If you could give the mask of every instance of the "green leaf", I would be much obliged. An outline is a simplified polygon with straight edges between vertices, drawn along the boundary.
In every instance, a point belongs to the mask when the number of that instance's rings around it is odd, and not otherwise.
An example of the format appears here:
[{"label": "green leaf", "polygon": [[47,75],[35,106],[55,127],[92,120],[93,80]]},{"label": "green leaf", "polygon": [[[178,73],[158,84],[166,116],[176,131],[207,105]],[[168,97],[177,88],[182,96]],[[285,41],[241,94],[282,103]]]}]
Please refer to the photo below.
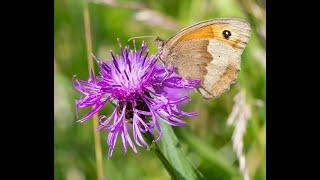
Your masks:
[{"label": "green leaf", "polygon": [[203,178],[202,174],[198,171],[194,165],[188,158],[182,148],[171,126],[168,125],[162,122],[160,123],[163,131],[163,136],[159,143],[157,143],[156,152],[159,158],[166,168],[170,175],[171,175],[172,179],[183,179],[188,180],[199,179],[203,179]]}]

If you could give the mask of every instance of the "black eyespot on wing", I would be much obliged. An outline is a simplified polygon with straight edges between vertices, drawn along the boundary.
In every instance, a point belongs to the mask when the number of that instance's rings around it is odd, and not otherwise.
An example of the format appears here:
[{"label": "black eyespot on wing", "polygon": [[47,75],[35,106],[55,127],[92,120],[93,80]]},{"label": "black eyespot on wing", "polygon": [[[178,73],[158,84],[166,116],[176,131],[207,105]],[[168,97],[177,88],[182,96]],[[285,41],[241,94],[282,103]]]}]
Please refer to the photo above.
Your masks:
[{"label": "black eyespot on wing", "polygon": [[231,32],[228,30],[224,30],[222,33],[224,38],[227,39],[229,39],[230,35],[231,37]]}]

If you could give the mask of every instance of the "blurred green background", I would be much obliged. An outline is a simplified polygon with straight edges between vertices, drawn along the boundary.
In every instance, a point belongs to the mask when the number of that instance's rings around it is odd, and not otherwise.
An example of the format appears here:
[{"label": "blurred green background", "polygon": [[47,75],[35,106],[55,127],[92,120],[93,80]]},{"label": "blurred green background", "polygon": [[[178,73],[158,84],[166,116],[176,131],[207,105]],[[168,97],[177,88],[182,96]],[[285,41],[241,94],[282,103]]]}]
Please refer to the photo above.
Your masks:
[{"label": "blurred green background", "polygon": [[[254,29],[249,43],[242,56],[241,70],[236,84],[232,85],[231,89],[215,100],[204,100],[196,93],[192,93],[192,102],[185,106],[185,110],[198,112],[199,116],[192,119],[186,118],[189,124],[183,127],[173,127],[187,156],[196,166],[206,179],[242,179],[241,173],[239,169],[239,161],[233,147],[232,135],[237,125],[228,126],[227,120],[236,105],[234,98],[239,92],[244,92],[244,101],[251,111],[250,116],[244,117],[246,126],[243,139],[243,148],[250,179],[266,179],[266,147],[266,114],[265,101],[266,97],[265,42],[265,1],[243,0],[149,0],[130,1],[102,0],[91,0],[88,5],[90,14],[93,49],[93,53],[101,59],[109,59],[109,50],[119,51],[116,38],[120,38],[124,43],[131,37],[150,35],[159,36],[165,39],[169,38],[182,28],[203,20],[224,17],[236,17],[248,20]],[[75,74],[80,79],[88,79],[88,69],[83,16],[83,0],[55,0],[54,9],[54,104],[54,125],[55,179],[79,180],[90,179],[96,179],[95,154],[92,122],[88,121],[82,124],[76,122],[75,108],[74,101],[81,96],[72,86],[72,78]],[[122,148],[118,142],[111,160],[107,160],[106,132],[101,132],[104,162],[104,174],[108,180],[119,179],[171,179],[161,163],[153,152],[140,148],[137,156],[130,150],[125,156],[122,152]],[[152,38],[143,39],[148,42],[151,52],[155,52],[156,48]],[[109,103],[101,112],[108,115],[113,108]],[[138,44],[142,41],[137,39]],[[238,119],[241,119],[241,112]]]}]

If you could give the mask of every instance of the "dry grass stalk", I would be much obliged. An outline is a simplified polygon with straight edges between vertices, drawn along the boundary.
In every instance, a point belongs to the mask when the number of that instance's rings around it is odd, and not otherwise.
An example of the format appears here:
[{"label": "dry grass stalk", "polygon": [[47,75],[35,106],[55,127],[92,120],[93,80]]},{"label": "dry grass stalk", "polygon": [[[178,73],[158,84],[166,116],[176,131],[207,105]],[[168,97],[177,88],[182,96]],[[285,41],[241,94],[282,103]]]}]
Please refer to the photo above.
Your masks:
[{"label": "dry grass stalk", "polygon": [[[94,68],[92,56],[91,57],[92,49],[92,38],[91,33],[90,16],[88,8],[87,0],[84,0],[83,9],[84,26],[86,43],[87,51],[88,68],[89,74],[91,70],[92,71],[94,72]],[[101,140],[99,132],[96,130],[99,124],[98,117],[99,115],[96,113],[92,118],[93,124],[93,128],[95,144],[96,165],[97,171],[97,179],[100,180],[104,178],[103,173],[103,162],[102,153]]]},{"label": "dry grass stalk", "polygon": [[245,93],[242,89],[235,97],[234,99],[235,103],[232,110],[231,114],[229,116],[227,121],[228,125],[234,125],[235,127],[232,137],[233,148],[239,160],[239,166],[240,170],[244,177],[244,180],[250,180],[249,175],[246,163],[246,160],[245,155],[243,151],[243,137],[246,131],[247,123],[251,115],[251,111],[250,106],[246,103],[245,98]]}]

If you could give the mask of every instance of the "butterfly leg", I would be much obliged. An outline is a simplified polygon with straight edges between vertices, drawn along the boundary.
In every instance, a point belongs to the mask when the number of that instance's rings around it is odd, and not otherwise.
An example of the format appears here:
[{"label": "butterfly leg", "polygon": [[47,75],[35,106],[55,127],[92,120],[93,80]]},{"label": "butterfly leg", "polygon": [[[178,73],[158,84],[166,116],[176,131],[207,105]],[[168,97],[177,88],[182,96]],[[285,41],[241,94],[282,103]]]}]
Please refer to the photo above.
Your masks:
[{"label": "butterfly leg", "polygon": [[158,58],[159,60],[162,65],[163,66],[165,71],[165,75],[162,81],[162,83],[165,79],[166,81],[166,79],[169,75],[169,73],[163,60],[159,57]]}]

